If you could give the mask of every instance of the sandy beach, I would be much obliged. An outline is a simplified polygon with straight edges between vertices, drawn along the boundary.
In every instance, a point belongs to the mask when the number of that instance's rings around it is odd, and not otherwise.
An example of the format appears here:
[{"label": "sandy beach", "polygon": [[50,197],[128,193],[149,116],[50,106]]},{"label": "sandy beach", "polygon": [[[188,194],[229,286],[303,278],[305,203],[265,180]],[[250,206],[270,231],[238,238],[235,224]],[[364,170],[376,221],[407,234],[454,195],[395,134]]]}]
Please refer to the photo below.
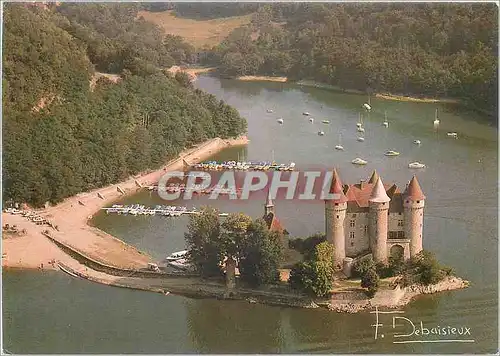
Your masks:
[{"label": "sandy beach", "polygon": [[282,77],[264,76],[241,76],[236,78],[236,79],[242,81],[262,81],[281,82],[287,82],[287,77]]},{"label": "sandy beach", "polygon": [[125,181],[68,198],[58,205],[44,209],[36,210],[39,215],[50,220],[59,230],[43,225],[39,226],[20,215],[13,215],[6,213],[2,213],[2,224],[16,225],[19,230],[26,229],[26,236],[8,236],[4,234],[2,266],[18,268],[38,268],[43,264],[45,268],[49,267],[49,260],[57,260],[69,263],[70,258],[41,233],[45,230],[50,230],[50,234],[57,240],[65,243],[79,251],[96,260],[112,266],[123,268],[143,268],[151,261],[151,257],[107,233],[88,225],[88,220],[103,207],[108,206],[125,194],[132,194],[141,189],[138,185],[146,186],[156,183],[165,172],[182,169],[184,160],[192,164],[202,161],[224,149],[233,146],[247,145],[248,141],[246,135],[238,138],[225,140],[218,138],[212,139],[193,148],[185,151],[177,158],[157,170],[132,177]]}]

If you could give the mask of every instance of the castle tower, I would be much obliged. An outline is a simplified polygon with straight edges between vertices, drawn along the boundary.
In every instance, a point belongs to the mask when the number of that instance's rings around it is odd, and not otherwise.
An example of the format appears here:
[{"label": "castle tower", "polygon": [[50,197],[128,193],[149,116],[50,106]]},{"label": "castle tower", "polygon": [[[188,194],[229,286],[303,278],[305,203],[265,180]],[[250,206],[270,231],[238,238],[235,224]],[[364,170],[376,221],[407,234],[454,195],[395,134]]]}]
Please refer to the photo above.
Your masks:
[{"label": "castle tower", "polygon": [[335,249],[335,264],[337,267],[341,267],[346,256],[345,247],[345,242],[344,221],[346,216],[347,206],[347,199],[343,192],[342,183],[335,168],[333,171],[333,176],[329,191],[330,194],[339,194],[338,198],[325,201],[326,240],[331,243],[332,243]]},{"label": "castle tower", "polygon": [[376,170],[374,170],[368,182],[368,184],[373,184],[377,183],[377,181],[379,178],[379,176]]},{"label": "castle tower", "polygon": [[375,262],[380,262],[387,263],[387,246],[388,224],[388,214],[390,198],[388,197],[380,177],[378,177],[369,199],[369,225],[370,247]]},{"label": "castle tower", "polygon": [[413,176],[403,195],[404,217],[404,225],[405,237],[410,240],[410,257],[412,257],[419,253],[423,248],[422,240],[423,226],[423,213],[425,202],[425,197],[417,180],[416,176]]},{"label": "castle tower", "polygon": [[264,216],[266,216],[270,213],[274,213],[274,206],[273,202],[271,198],[270,192],[269,190],[268,195],[266,202]]}]

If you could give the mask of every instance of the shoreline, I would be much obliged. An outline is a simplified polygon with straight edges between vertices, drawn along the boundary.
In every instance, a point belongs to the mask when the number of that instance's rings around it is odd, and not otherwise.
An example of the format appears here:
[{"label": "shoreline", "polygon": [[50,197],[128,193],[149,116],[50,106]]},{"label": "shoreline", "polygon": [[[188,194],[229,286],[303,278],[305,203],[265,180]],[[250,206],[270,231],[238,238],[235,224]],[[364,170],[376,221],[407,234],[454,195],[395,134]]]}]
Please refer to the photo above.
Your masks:
[{"label": "shoreline", "polygon": [[40,226],[19,215],[13,215],[2,212],[2,218],[3,224],[16,225],[19,230],[25,229],[27,233],[23,236],[15,236],[3,238],[3,250],[2,267],[32,268],[38,268],[43,264],[48,267],[50,260],[58,260],[67,261],[65,254],[60,251],[41,234],[46,230],[51,229],[51,235],[57,240],[67,244],[97,260],[120,268],[140,268],[153,261],[150,256],[117,238],[88,224],[93,215],[102,208],[125,196],[135,193],[144,186],[157,182],[166,171],[178,170],[183,168],[185,160],[191,163],[201,161],[217,153],[226,148],[246,145],[249,141],[245,135],[234,139],[228,139],[214,138],[182,152],[179,157],[168,162],[163,166],[154,171],[149,171],[130,177],[124,181],[104,187],[81,193],[66,199],[57,205],[42,209],[31,209],[37,212],[39,216],[50,220],[53,224],[58,226],[58,230],[52,229],[47,226]]},{"label": "shoreline", "polygon": [[[345,89],[338,86],[331,85],[309,80],[290,81],[287,77],[279,76],[240,76],[233,79],[241,81],[258,81],[277,82],[295,84],[300,86],[317,88],[359,95],[367,95],[367,93],[363,91],[354,89]],[[375,97],[386,100],[406,102],[429,103],[457,104],[461,104],[460,100],[451,98],[431,98],[425,97],[407,96],[384,92],[371,94]],[[198,73],[205,73],[201,71]]]}]

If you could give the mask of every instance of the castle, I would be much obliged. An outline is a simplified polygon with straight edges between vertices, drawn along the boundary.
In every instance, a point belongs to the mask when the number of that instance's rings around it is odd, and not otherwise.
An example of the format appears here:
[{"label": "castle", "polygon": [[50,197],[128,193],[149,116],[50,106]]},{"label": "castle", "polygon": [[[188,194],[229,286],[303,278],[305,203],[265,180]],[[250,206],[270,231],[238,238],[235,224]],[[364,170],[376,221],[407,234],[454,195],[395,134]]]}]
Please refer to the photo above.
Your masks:
[{"label": "castle", "polygon": [[338,194],[339,198],[325,201],[326,239],[335,246],[335,259],[338,268],[343,268],[344,273],[349,277],[353,259],[371,253],[375,262],[387,263],[390,255],[398,255],[406,259],[414,256],[422,250],[423,214],[425,197],[415,176],[411,179],[403,194],[395,184],[385,186],[375,170],[368,182],[362,181],[358,184],[348,185],[343,185],[335,168],[330,189],[330,193]]}]

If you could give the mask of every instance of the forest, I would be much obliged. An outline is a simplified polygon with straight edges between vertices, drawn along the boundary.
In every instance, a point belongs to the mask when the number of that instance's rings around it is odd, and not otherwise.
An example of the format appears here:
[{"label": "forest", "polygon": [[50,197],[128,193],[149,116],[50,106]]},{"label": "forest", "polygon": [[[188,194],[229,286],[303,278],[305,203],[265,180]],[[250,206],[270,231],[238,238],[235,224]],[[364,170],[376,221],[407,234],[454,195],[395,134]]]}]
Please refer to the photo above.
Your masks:
[{"label": "forest", "polygon": [[309,79],[347,89],[354,89],[370,92],[385,92],[412,96],[457,98],[469,107],[497,114],[498,14],[496,4],[450,4],[381,4],[282,3],[278,4],[262,4],[254,14],[250,24],[234,30],[226,40],[212,50],[206,64],[218,66],[222,75],[229,77],[248,75],[286,76],[291,80]]},{"label": "forest", "polygon": [[[163,34],[161,29],[136,17],[139,7],[135,4],[101,4],[97,3],[50,5],[46,9],[28,4],[9,3],[4,5],[3,59],[3,201],[25,202],[39,207],[47,202],[56,203],[69,196],[120,181],[140,172],[159,167],[168,160],[176,157],[181,150],[213,137],[235,137],[246,131],[246,122],[235,110],[213,96],[196,89],[181,75],[174,77],[164,70],[172,65],[190,62],[193,48],[180,38]],[[90,86],[96,71],[119,74],[121,78],[116,84],[103,77]]]}]

